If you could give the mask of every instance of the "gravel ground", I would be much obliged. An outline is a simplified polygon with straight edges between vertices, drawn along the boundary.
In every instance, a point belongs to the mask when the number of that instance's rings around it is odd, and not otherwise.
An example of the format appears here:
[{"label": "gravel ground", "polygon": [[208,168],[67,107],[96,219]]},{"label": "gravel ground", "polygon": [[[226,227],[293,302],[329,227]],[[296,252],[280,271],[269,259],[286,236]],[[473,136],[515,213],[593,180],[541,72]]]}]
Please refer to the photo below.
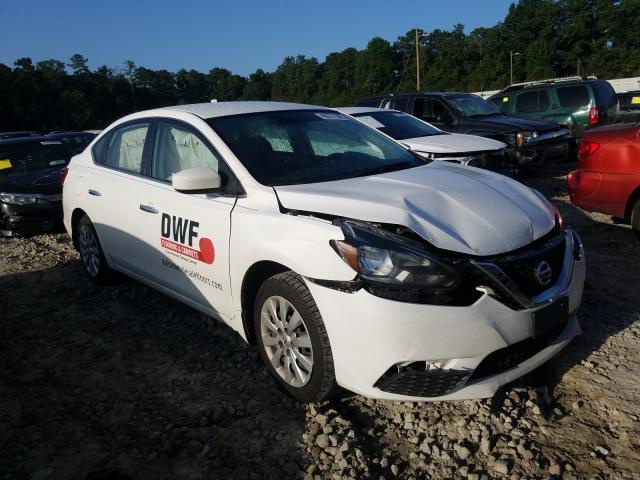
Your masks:
[{"label": "gravel ground", "polygon": [[226,327],[128,278],[106,288],[94,287],[83,274],[78,258],[65,233],[19,239],[0,239],[0,288],[3,293],[0,339],[0,479],[85,479],[89,480],[233,478],[237,479],[288,478],[457,478],[475,480],[494,478],[621,478],[640,479],[640,290],[636,279],[640,266],[640,243],[627,226],[614,224],[608,216],[585,213],[569,205],[563,180],[568,164],[548,168],[526,180],[558,204],[566,221],[579,231],[585,243],[589,272],[580,316],[584,333],[548,365],[500,391],[492,400],[426,404],[382,402],[346,394],[325,404],[298,405],[278,389],[261,364],[257,352]]}]

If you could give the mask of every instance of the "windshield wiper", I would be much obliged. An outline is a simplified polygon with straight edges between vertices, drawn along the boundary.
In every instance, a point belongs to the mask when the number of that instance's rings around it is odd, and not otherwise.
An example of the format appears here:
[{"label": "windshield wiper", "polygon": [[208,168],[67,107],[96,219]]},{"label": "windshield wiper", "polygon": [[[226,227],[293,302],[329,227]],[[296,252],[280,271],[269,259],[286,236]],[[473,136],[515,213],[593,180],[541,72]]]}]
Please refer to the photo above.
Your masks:
[{"label": "windshield wiper", "polygon": [[383,166],[376,168],[377,169],[367,171],[366,175],[373,175],[385,173],[402,169],[406,167],[414,166],[413,162],[406,161]]}]

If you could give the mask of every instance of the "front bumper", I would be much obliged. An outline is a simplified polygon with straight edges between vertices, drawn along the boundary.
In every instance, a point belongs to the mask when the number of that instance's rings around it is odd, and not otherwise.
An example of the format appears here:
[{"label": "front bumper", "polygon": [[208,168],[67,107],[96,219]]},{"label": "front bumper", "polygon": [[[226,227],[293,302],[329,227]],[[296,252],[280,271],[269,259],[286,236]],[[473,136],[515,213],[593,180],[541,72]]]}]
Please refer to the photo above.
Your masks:
[{"label": "front bumper", "polygon": [[18,205],[14,204],[0,203],[0,234],[4,236],[20,236],[51,231],[61,224],[62,218],[62,202],[50,202],[46,203],[31,205]]},{"label": "front bumper", "polygon": [[575,155],[576,151],[576,143],[574,137],[569,133],[565,135],[557,137],[544,138],[522,146],[514,146],[509,149],[509,153],[517,164],[524,166],[533,166],[540,165],[548,161],[563,161],[568,159]]},{"label": "front bumper", "polygon": [[[576,312],[581,300],[585,276],[585,260],[570,255],[569,268],[553,287],[532,299],[529,306],[514,310],[486,293],[470,306],[459,307],[413,304],[392,301],[374,296],[362,289],[352,293],[341,292],[308,281],[307,284],[323,317],[332,348],[337,383],[347,389],[371,398],[404,401],[452,400],[491,397],[499,387],[516,379],[544,363],[565,347],[572,338],[580,333]],[[568,298],[569,321],[557,329],[548,333],[547,338],[532,339],[532,314],[562,298]],[[409,371],[409,387],[405,392],[426,391],[437,392],[432,396],[391,393],[403,390],[389,387],[389,374],[417,363],[447,363],[425,383],[425,376],[413,377]],[[522,358],[520,351],[527,351],[527,358]],[[481,374],[473,375],[477,368]]]}]

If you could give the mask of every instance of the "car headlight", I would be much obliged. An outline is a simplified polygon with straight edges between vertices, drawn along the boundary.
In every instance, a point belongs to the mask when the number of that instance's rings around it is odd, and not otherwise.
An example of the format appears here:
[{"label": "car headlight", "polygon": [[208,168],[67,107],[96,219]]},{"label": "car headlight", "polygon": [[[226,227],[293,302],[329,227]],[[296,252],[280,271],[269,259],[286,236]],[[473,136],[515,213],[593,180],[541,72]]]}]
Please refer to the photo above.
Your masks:
[{"label": "car headlight", "polygon": [[29,194],[7,193],[0,193],[0,202],[11,204],[23,205],[27,205],[36,204],[38,197],[35,195]]},{"label": "car headlight", "polygon": [[539,136],[538,132],[532,131],[525,131],[517,133],[516,138],[516,142],[518,146],[522,146],[532,141]]},{"label": "car headlight", "polygon": [[440,258],[434,253],[423,250],[401,236],[373,226],[352,221],[344,221],[341,225],[346,240],[332,240],[331,245],[344,261],[357,272],[359,278],[370,293],[378,296],[395,300],[428,303],[444,303],[451,300],[453,292],[464,279],[464,275],[454,264]]}]

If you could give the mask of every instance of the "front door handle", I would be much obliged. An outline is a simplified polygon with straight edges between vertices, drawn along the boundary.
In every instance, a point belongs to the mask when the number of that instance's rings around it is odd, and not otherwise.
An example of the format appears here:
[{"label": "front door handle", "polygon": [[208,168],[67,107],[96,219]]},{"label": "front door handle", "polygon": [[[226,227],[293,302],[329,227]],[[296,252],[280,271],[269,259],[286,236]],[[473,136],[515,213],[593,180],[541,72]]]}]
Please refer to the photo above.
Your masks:
[{"label": "front door handle", "polygon": [[97,196],[101,196],[101,193],[98,191],[94,189],[89,189],[88,192],[90,195]]},{"label": "front door handle", "polygon": [[139,209],[145,212],[155,214],[159,213],[158,209],[152,206],[141,204],[139,205]]}]

